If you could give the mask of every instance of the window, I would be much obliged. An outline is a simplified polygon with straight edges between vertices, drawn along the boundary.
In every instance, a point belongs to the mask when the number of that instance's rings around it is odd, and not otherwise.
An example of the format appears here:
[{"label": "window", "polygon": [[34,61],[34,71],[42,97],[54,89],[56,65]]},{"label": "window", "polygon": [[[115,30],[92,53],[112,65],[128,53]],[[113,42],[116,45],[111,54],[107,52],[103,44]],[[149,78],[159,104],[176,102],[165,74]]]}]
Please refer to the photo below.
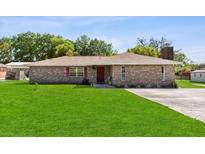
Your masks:
[{"label": "window", "polygon": [[84,75],[84,67],[77,67],[77,76],[79,76],[83,77]]},{"label": "window", "polygon": [[165,70],[165,66],[164,65],[161,69],[162,73],[162,81],[165,81],[166,79],[165,72],[166,74]]},{"label": "window", "polygon": [[202,74],[200,74],[200,77],[202,77]]},{"label": "window", "polygon": [[77,71],[76,73],[77,68],[76,70],[77,67],[70,67],[69,70],[69,76],[71,76],[76,77],[77,75]]},{"label": "window", "polygon": [[196,77],[196,73],[194,73],[194,77]]},{"label": "window", "polygon": [[121,69],[121,80],[124,81],[125,79],[125,66],[122,66]]},{"label": "window", "polygon": [[69,76],[76,77],[83,77],[84,75],[84,67],[70,67],[69,70]]}]

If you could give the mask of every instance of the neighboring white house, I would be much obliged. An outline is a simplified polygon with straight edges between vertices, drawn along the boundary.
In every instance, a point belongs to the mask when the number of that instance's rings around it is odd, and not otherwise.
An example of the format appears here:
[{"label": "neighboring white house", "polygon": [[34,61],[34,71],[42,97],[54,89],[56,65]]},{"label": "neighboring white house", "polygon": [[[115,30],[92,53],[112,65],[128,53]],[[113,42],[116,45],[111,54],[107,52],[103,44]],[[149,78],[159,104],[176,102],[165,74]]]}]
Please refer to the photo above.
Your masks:
[{"label": "neighboring white house", "polygon": [[192,71],[191,74],[191,81],[201,82],[205,82],[205,70],[194,70],[196,71]]}]

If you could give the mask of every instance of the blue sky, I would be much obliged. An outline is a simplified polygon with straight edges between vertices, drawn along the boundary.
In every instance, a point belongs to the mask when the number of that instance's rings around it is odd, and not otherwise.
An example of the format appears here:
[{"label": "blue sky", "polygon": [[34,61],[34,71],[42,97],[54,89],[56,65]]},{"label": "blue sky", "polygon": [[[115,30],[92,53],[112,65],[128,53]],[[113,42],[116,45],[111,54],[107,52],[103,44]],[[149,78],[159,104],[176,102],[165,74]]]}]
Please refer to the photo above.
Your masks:
[{"label": "blue sky", "polygon": [[151,37],[158,39],[160,39],[162,36],[173,42],[173,46],[177,49],[182,49],[183,52],[187,54],[188,57],[197,63],[205,63],[205,17],[72,17],[68,17],[61,17],[0,17],[0,37],[5,36],[11,36],[23,32],[29,31],[43,33],[50,33],[58,35],[74,40],[79,36],[85,34],[93,38],[97,38],[106,40],[108,42],[113,44],[114,48],[118,50],[119,52],[123,52],[130,48],[135,46],[138,37],[144,37],[148,39]]}]

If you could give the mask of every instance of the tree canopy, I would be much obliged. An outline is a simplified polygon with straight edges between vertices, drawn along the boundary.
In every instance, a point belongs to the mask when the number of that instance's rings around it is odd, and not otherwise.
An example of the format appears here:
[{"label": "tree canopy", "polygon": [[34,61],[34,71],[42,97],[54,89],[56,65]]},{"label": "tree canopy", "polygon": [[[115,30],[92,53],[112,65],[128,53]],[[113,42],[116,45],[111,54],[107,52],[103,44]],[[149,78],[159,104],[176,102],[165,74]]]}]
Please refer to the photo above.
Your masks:
[{"label": "tree canopy", "polygon": [[4,37],[0,39],[0,62],[5,63],[7,63],[11,61],[12,59],[12,47],[11,43],[12,43],[10,38]]},{"label": "tree canopy", "polygon": [[160,55],[160,49],[164,47],[171,46],[172,43],[168,41],[163,37],[159,40],[152,38],[150,38],[148,42],[147,39],[143,38],[137,38],[137,42],[135,47],[133,48],[128,49],[127,52],[131,52],[137,54],[149,56],[155,57],[159,57]]},{"label": "tree canopy", "polygon": [[49,34],[43,34],[28,32],[24,33],[22,33],[12,37],[11,42],[12,40],[13,56],[15,61],[37,61],[55,57],[67,55],[73,55],[74,53],[74,47],[73,43],[68,40],[66,40],[60,36],[57,36]]},{"label": "tree canopy", "polygon": [[[127,52],[129,52],[142,55],[150,56],[154,57],[158,57],[160,56],[160,52],[161,48],[166,47],[168,47],[172,45],[172,42],[169,41],[165,38],[163,37],[159,40],[152,38],[150,38],[147,42],[147,39],[143,38],[138,38],[137,41],[136,46],[133,48],[128,49]],[[183,72],[189,72],[186,70],[195,70],[198,66],[191,61],[182,51],[181,53],[181,49],[179,50],[175,50],[174,53],[174,60],[180,62],[182,62],[182,65],[178,65],[175,67],[175,71],[177,75],[181,74]]]},{"label": "tree canopy", "polygon": [[[63,36],[58,36],[50,34],[43,34],[30,32],[26,32],[15,35],[11,37],[4,37],[0,38],[0,63],[8,63],[14,61],[29,62],[43,60],[56,57],[63,56],[73,56],[77,55],[88,56],[108,56],[113,55],[117,53],[113,48],[112,44],[102,40],[96,38],[92,39],[86,35],[83,35],[79,37],[74,41],[69,40],[62,37]],[[173,42],[166,41],[168,40],[163,37],[159,40],[152,38],[148,40],[144,38],[138,38],[137,41],[136,46],[127,50],[127,52],[149,56],[158,57],[160,56],[160,49],[163,47],[171,46]],[[175,67],[178,73],[186,67],[192,70],[196,69],[196,65],[192,63],[191,59],[188,59],[186,55],[179,50],[175,51],[175,60],[183,63],[183,65]]]},{"label": "tree canopy", "polygon": [[27,33],[21,33],[10,38],[8,37],[4,37],[0,39],[0,62],[3,63],[8,63],[12,61],[30,62],[35,61],[43,60],[47,59],[66,55],[69,56],[81,55],[86,56],[96,55],[96,56],[100,55],[107,56],[112,55],[116,53],[117,52],[113,50],[113,48],[112,44],[106,43],[105,41],[97,39],[92,39],[85,35],[79,37],[76,41],[72,41],[67,39],[65,39],[61,36],[57,36],[49,34],[44,34],[29,32],[25,32]]},{"label": "tree canopy", "polygon": [[174,59],[175,58],[174,60],[180,62],[182,62],[182,65],[179,65],[175,67],[175,71],[177,75],[179,75],[182,74],[180,75],[188,74],[185,72],[189,72],[194,70],[198,68],[198,65],[193,63],[185,54],[186,53],[181,52],[181,50],[177,50],[179,51],[175,51],[175,55]]},{"label": "tree canopy", "polygon": [[160,54],[159,53],[155,48],[147,46],[143,46],[139,44],[137,45],[133,48],[127,50],[127,52],[138,54],[143,55],[155,57],[159,57]]},{"label": "tree canopy", "polygon": [[192,60],[188,59],[188,57],[186,55],[179,50],[180,51],[176,51],[175,54],[175,55],[174,59],[179,62],[182,62],[184,66],[185,65],[186,65],[192,62],[190,61]]},{"label": "tree canopy", "polygon": [[78,55],[87,56],[109,56],[117,53],[113,50],[113,48],[112,44],[106,43],[105,41],[97,39],[98,38],[92,39],[87,36],[88,35],[83,35],[78,38],[77,39],[75,42],[75,48],[78,54]]}]

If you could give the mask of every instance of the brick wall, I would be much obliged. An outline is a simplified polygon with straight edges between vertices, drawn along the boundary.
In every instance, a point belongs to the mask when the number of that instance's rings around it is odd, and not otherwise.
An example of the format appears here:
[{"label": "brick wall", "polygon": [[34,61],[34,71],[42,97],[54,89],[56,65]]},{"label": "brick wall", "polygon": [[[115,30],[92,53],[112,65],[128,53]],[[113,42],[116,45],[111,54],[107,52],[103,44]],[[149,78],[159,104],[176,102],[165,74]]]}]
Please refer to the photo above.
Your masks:
[{"label": "brick wall", "polygon": [[[30,67],[30,75],[29,73],[30,78],[30,82],[33,83],[82,83],[84,77],[72,77],[67,75],[66,67]],[[96,70],[91,67],[87,67],[87,77],[89,80],[90,81],[96,82]]]},{"label": "brick wall", "polygon": [[97,81],[97,68],[95,67],[89,66],[91,67],[87,67],[87,77],[90,83],[96,83]]},{"label": "brick wall", "polygon": [[[116,66],[105,66],[105,83],[108,83],[108,77],[111,76],[112,80],[112,84],[116,86],[122,86],[126,85],[130,86],[137,86],[142,85],[150,87],[154,86],[157,87],[163,86],[170,85],[175,81],[174,66],[169,65],[165,67],[165,81],[162,81],[163,77],[162,72],[162,66],[130,66],[125,66],[126,73],[124,82],[123,80],[122,82],[121,75],[121,66],[120,65]],[[30,67],[30,82],[33,83],[82,83],[82,81],[84,77],[73,77],[67,76],[66,67]],[[97,75],[97,67],[95,67],[89,66],[91,67],[87,67],[87,77],[91,83],[96,83]]]},{"label": "brick wall", "polygon": [[5,67],[0,67],[0,79],[5,79],[7,72],[7,68]]},{"label": "brick wall", "polygon": [[161,49],[160,53],[161,53],[160,57],[163,59],[174,60],[174,48],[172,47],[165,47]]},{"label": "brick wall", "polygon": [[118,86],[128,85],[129,86],[139,86],[154,87],[167,86],[173,84],[173,83],[175,80],[174,66],[168,65],[170,66],[165,66],[165,81],[163,81],[162,66],[149,66],[145,65],[147,66],[125,66],[125,78],[124,82],[121,78],[121,66],[112,66],[112,84]]}]

